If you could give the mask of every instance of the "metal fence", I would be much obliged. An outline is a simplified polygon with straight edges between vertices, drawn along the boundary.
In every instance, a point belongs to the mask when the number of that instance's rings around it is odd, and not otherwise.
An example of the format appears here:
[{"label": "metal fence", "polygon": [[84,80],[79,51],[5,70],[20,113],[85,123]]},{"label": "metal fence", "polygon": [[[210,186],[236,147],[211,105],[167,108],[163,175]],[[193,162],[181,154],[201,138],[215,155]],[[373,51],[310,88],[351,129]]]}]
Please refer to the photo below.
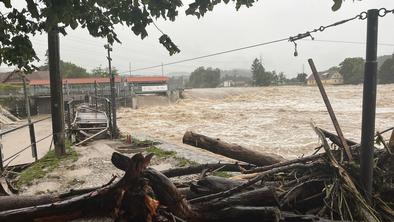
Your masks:
[{"label": "metal fence", "polygon": [[[34,125],[38,123],[51,118],[52,117],[49,117],[34,121],[29,124],[29,123],[1,132],[0,133],[0,171],[3,172],[6,167],[16,158],[23,152],[30,148],[31,148],[32,152],[32,157],[36,159],[34,160],[37,161],[38,159],[37,148],[36,144],[52,136],[52,133],[49,134],[37,140],[36,141],[35,130]],[[3,146],[2,142],[3,136],[14,132],[21,129],[25,128],[27,127],[29,128],[30,138],[31,143],[27,146],[17,150],[16,152],[6,157],[3,154]]]}]

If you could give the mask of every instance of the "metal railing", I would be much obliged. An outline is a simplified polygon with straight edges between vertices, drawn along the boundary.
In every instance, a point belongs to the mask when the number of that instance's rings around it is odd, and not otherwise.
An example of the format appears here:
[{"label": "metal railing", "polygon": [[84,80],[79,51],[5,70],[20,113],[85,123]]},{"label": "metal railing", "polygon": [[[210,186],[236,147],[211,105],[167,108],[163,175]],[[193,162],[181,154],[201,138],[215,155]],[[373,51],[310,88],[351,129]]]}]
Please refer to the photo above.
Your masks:
[{"label": "metal railing", "polygon": [[[32,155],[36,162],[37,160],[37,148],[36,144],[52,136],[52,133],[38,140],[36,140],[34,125],[37,123],[50,119],[52,117],[47,117],[42,119],[31,122],[30,124],[28,123],[14,128],[0,132],[0,172],[3,172],[5,167],[4,163],[8,161],[7,165],[6,166],[10,164],[13,160],[23,152],[29,148],[33,149],[32,150]],[[28,127],[29,129],[30,139],[30,144],[7,157],[5,158],[3,154],[3,145],[1,141],[3,136],[11,133],[21,129],[25,128]],[[30,132],[32,130],[34,132]]]},{"label": "metal railing", "polygon": [[112,123],[112,113],[111,109],[112,105],[110,99],[109,99],[105,97],[101,97],[92,96],[90,99],[91,105],[95,107],[97,109],[95,110],[100,110],[105,112],[107,116],[108,120],[109,130],[111,134],[111,138],[114,134],[114,129]]}]

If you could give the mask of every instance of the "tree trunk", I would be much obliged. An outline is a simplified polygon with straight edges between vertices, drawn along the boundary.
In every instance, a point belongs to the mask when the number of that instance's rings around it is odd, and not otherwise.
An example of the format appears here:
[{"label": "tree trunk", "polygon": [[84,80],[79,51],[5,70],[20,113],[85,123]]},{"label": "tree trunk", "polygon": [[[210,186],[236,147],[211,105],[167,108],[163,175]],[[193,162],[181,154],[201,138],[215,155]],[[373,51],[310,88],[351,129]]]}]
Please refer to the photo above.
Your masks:
[{"label": "tree trunk", "polygon": [[281,156],[269,153],[262,153],[247,149],[239,145],[235,144],[227,143],[218,139],[212,138],[199,134],[187,130],[183,137],[183,143],[204,149],[214,153],[218,154],[237,160],[261,166],[269,165],[280,162],[285,161],[285,159]]},{"label": "tree trunk", "polygon": [[210,211],[222,209],[233,206],[249,206],[253,207],[264,206],[279,206],[278,200],[278,196],[274,189],[267,187],[257,189],[241,193],[216,201],[205,202],[201,204],[201,207],[199,207],[199,211]]},{"label": "tree trunk", "polygon": [[194,166],[175,168],[168,169],[161,172],[168,177],[174,177],[201,173],[204,170],[215,170],[220,168],[219,172],[220,171],[235,172],[240,172],[242,168],[247,170],[250,169],[255,165],[245,164],[240,164],[236,163],[232,164],[220,163],[213,163],[211,164],[202,164]]}]

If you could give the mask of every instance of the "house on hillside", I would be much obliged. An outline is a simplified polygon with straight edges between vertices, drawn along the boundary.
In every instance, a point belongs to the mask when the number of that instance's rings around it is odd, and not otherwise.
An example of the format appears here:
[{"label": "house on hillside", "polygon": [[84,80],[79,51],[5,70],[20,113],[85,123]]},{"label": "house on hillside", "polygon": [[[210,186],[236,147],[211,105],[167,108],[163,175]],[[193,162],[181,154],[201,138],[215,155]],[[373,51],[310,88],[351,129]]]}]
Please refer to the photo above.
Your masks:
[{"label": "house on hillside", "polygon": [[[328,85],[336,85],[343,84],[344,82],[343,75],[341,74],[337,71],[333,71],[327,70],[328,71],[320,72],[318,73],[323,84]],[[312,73],[308,78],[307,81],[307,85],[316,85],[316,81]]]}]

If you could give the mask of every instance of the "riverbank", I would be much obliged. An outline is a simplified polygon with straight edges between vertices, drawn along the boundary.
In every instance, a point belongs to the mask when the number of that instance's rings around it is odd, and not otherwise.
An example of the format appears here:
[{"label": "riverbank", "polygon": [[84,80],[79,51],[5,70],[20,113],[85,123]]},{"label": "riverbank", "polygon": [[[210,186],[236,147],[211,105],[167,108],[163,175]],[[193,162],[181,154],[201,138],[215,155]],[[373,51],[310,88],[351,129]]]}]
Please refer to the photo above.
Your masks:
[{"label": "riverbank", "polygon": [[[22,193],[33,195],[48,193],[62,193],[67,192],[71,189],[80,189],[100,186],[107,183],[114,177],[121,178],[124,173],[116,168],[111,162],[111,157],[113,152],[118,152],[120,147],[127,147],[123,140],[97,140],[85,146],[72,147],[76,154],[77,158],[67,158],[63,160],[54,168],[49,170],[49,165],[43,164],[44,168],[43,171],[49,171],[44,175],[22,184],[21,189]],[[144,154],[149,153],[154,154],[150,167],[160,171],[176,167],[184,167],[194,165],[198,163],[214,163],[226,160],[226,158],[214,155],[207,155],[196,152],[182,152],[183,148],[177,146],[163,141],[151,141],[146,137],[141,136],[137,138],[133,137],[135,141],[139,140],[141,143],[148,144],[152,143],[152,145],[144,146],[144,150],[138,149],[130,149],[122,154],[130,157],[137,152],[143,151]]]}]

